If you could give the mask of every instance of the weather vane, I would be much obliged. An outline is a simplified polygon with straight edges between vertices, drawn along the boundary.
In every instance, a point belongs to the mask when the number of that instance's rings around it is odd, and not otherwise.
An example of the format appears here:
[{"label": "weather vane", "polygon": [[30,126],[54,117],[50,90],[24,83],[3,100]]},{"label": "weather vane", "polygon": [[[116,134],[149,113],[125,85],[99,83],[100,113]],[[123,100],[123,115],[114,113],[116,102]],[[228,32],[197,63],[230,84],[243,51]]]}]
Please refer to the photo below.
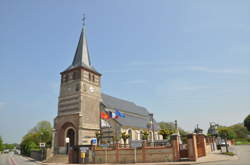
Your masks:
[{"label": "weather vane", "polygon": [[85,26],[85,21],[86,19],[85,14],[83,14],[82,23],[83,26]]}]

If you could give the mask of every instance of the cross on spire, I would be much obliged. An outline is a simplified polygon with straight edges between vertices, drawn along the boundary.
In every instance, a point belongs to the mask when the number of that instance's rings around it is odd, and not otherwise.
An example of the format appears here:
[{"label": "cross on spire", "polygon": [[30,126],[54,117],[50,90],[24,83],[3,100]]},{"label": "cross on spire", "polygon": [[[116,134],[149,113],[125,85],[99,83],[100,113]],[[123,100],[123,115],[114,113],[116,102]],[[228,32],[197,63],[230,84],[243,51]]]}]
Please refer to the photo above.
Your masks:
[{"label": "cross on spire", "polygon": [[85,21],[86,19],[85,14],[83,14],[82,23],[83,26],[85,26]]}]

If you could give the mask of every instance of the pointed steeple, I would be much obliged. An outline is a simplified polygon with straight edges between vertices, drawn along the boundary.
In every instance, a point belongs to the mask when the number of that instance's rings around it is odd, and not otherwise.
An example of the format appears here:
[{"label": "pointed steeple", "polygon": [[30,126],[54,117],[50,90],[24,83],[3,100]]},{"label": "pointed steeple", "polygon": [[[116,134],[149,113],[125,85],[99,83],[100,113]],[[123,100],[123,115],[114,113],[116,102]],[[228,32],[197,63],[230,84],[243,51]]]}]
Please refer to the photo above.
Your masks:
[{"label": "pointed steeple", "polygon": [[101,74],[97,72],[93,66],[91,66],[90,58],[88,48],[87,40],[86,35],[85,18],[84,16],[83,21],[83,25],[82,29],[78,43],[74,58],[72,64],[64,71],[67,71],[77,67],[83,67],[92,71],[96,73]]},{"label": "pointed steeple", "polygon": [[80,66],[91,67],[91,64],[89,54],[87,42],[86,35],[86,29],[87,28],[83,27],[81,33],[77,48],[75,54],[72,64],[72,66]]}]

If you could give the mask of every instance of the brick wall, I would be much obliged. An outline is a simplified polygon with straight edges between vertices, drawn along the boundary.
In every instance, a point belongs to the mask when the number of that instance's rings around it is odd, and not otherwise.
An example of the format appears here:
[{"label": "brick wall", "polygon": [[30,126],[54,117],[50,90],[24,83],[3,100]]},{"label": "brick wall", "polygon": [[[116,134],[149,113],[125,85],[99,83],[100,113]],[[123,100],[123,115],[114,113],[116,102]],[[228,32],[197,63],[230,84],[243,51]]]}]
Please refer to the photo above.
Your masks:
[{"label": "brick wall", "polygon": [[[135,150],[136,149],[130,148],[126,148],[106,149],[108,150],[103,149],[99,149],[94,151],[95,153],[95,162],[91,162],[94,163],[98,163],[96,164],[105,163],[134,163],[136,159],[137,164],[138,163],[149,162],[161,162],[174,161],[173,152],[173,151],[172,147],[154,147],[146,148],[148,147],[143,147]],[[135,155],[136,152],[136,157]]]}]

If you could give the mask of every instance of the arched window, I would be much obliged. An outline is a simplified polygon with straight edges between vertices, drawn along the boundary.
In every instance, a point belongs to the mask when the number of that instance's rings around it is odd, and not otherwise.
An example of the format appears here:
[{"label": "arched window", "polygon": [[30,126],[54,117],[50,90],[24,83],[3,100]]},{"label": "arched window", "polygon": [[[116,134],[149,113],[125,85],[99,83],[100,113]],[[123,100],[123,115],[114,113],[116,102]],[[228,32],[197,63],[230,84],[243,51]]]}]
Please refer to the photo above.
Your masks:
[{"label": "arched window", "polygon": [[132,138],[132,130],[130,129],[128,130],[129,140],[129,144],[131,144]]},{"label": "arched window", "polygon": [[89,81],[91,81],[91,74],[89,72]]}]

